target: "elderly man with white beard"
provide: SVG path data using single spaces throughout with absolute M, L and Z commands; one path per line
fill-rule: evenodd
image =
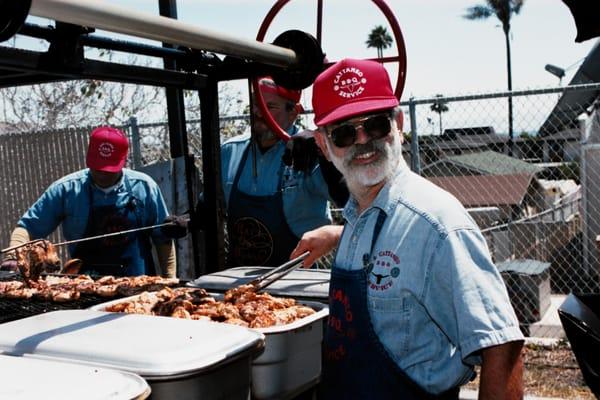
M 460 386 L 475 378 L 475 365 L 481 365 L 479 393 L 480 399 L 518 399 L 523 397 L 522 333 L 501 277 L 492 261 L 483 236 L 462 205 L 450 194 L 410 171 L 401 154 L 403 118 L 383 65 L 373 61 L 346 59 L 333 65 L 319 75 L 313 86 L 313 105 L 318 132 L 315 139 L 322 151 L 343 174 L 351 194 L 343 213 L 345 226 L 325 226 L 305 234 L 292 254 L 292 258 L 308 250 L 311 254 L 304 265 L 311 265 L 315 259 L 338 246 L 331 274 L 329 297 L 329 315 L 324 343 L 324 358 L 321 397 L 327 399 L 458 399 Z

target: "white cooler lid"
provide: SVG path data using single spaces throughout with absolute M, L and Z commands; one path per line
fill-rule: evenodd
M 76 362 L 134 372 L 146 377 L 155 376 L 166 376 L 186 374 L 215 366 L 244 352 L 264 346 L 264 334 L 240 326 L 206 321 L 87 310 L 64 310 L 46 313 L 2 324 L 0 331 L 0 352 L 11 355 L 28 355 L 38 358 Z
M 146 398 L 150 392 L 150 387 L 144 379 L 137 375 L 131 373 L 102 368 L 52 361 L 0 355 L 0 376 L 2 377 L 0 387 L 0 398 L 13 400 L 36 399 L 57 400 L 86 399 L 90 400 L 111 399 L 121 399 L 126 400 Z
M 329 288 L 330 274 L 330 270 L 306 269 L 298 268 L 269 286 L 266 291 L 277 296 L 284 296 L 297 297 L 319 301 L 327 301 Z M 201 276 L 188 284 L 189 286 L 200 287 L 210 291 L 225 291 L 232 288 L 249 282 L 258 276 L 264 274 L 273 268 L 268 267 L 249 266 L 232 268 Z

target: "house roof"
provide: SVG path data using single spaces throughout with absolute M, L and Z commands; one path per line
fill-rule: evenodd
M 523 174 L 515 174 L 511 175 L 485 175 L 463 176 L 427 177 L 427 179 L 433 183 L 454 195 L 466 208 L 476 207 L 497 206 L 508 206 L 521 204 L 524 199 L 533 178 L 533 175 Z
M 428 165 L 422 169 L 425 170 L 432 168 L 440 168 L 440 164 L 449 162 L 464 168 L 470 169 L 479 173 L 489 175 L 498 175 L 521 174 L 532 175 L 542 170 L 534 165 L 498 152 L 490 151 L 484 151 L 475 153 L 451 156 Z
M 582 133 L 579 128 L 573 128 L 571 129 L 566 129 L 543 137 L 543 139 L 547 141 L 554 140 L 570 140 L 577 141 L 581 140 Z
M 529 275 L 537 275 L 542 273 L 550 267 L 551 263 L 537 260 L 533 259 L 516 259 L 498 263 L 497 266 L 499 272 L 510 272 Z
M 557 104 L 539 130 L 539 136 L 546 136 L 558 132 L 567 128 L 577 128 L 577 117 L 585 111 L 594 101 L 600 94 L 600 90 L 579 90 L 577 91 L 568 91 L 564 92 Z M 600 82 L 600 39 L 598 39 L 569 83 L 570 85 L 596 83 Z

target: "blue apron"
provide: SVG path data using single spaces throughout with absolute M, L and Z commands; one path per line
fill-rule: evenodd
M 277 266 L 289 260 L 289 256 L 297 244 L 299 240 L 289 228 L 283 210 L 283 202 L 280 176 L 277 192 L 272 195 L 257 196 L 246 194 L 237 189 L 242 170 L 246 161 L 251 143 L 245 151 L 236 173 L 230 195 L 227 220 L 228 224 L 229 244 L 228 264 L 234 266 L 254 265 L 261 266 Z
M 428 393 L 409 377 L 395 362 L 381 343 L 372 326 L 367 301 L 367 277 L 372 268 L 369 264 L 370 254 L 364 254 L 363 259 L 364 268 L 349 271 L 333 266 L 331 276 L 329 295 L 329 314 L 324 341 L 323 370 L 320 394 L 320 399 L 401 399 L 405 400 L 420 399 L 458 399 L 459 388 L 455 388 L 438 396 Z M 375 242 L 385 219 L 385 215 L 380 211 L 375 228 L 371 248 L 372 253 Z
M 131 233 L 81 242 L 77 244 L 71 257 L 81 259 L 83 263 L 81 273 L 97 275 L 133 276 L 154 273 L 150 242 L 147 236 L 138 232 Z M 129 200 L 122 206 L 111 205 L 101 206 L 93 206 L 93 192 L 90 181 L 88 185 L 89 203 L 90 204 L 88 218 L 84 237 L 90 237 L 142 227 L 142 221 L 137 199 L 131 195 L 131 188 L 127 179 L 123 177 Z M 140 253 L 140 257 L 128 256 L 126 251 L 130 246 Z M 135 249 L 136 245 L 140 249 Z

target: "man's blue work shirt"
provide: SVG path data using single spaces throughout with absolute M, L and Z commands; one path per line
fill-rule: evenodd
M 115 205 L 121 206 L 128 203 L 131 194 L 136 200 L 136 211 L 139 215 L 142 226 L 150 226 L 162 223 L 168 214 L 166 205 L 158 186 L 147 174 L 123 168 L 123 177 L 118 185 L 110 193 L 105 193 L 92 184 L 89 169 L 84 169 L 68 175 L 52 183 L 41 196 L 22 217 L 17 224 L 28 231 L 32 239 L 45 238 L 50 234 L 61 224 L 63 235 L 66 241 L 83 238 L 86 231 L 90 207 L 90 188 L 92 192 L 94 206 Z M 124 255 L 133 259 L 142 257 L 139 246 L 130 245 Z M 170 240 L 162 235 L 159 229 L 155 229 L 151 231 L 151 238 L 157 243 L 165 243 Z M 68 252 L 72 254 L 76 244 L 71 244 Z M 125 180 L 127 180 L 132 193 L 127 192 Z
M 467 382 L 473 377 L 473 365 L 481 363 L 477 351 L 487 347 L 523 339 L 519 324 L 511 305 L 502 279 L 492 261 L 485 241 L 477 226 L 462 206 L 453 196 L 405 168 L 380 191 L 372 205 L 358 216 L 356 199 L 351 198 L 344 210 L 346 225 L 339 246 L 335 262 L 338 268 L 351 270 L 363 268 L 363 255 L 370 254 L 374 228 L 379 212 L 385 213 L 386 217 L 370 258 L 374 265 L 368 277 L 368 305 L 373 326 L 380 340 L 391 356 L 403 370 L 427 391 L 437 393 Z
M 263 154 L 254 143 L 256 158 L 256 176 L 254 175 L 250 133 L 231 138 L 221 146 L 222 182 L 226 204 L 229 204 L 229 198 L 238 168 L 243 167 L 238 184 L 238 188 L 241 192 L 255 196 L 274 195 L 278 189 L 282 191 L 283 211 L 287 223 L 294 235 L 300 238 L 305 232 L 327 224 L 332 223 L 328 205 L 329 195 L 327 185 L 322 175 L 318 165 L 308 174 L 295 171 L 283 163 L 282 159 L 285 149 L 285 143 L 281 140 Z M 243 155 L 247 148 L 249 152 L 244 165 L 240 166 Z M 293 125 L 288 133 L 295 134 L 299 128 Z

